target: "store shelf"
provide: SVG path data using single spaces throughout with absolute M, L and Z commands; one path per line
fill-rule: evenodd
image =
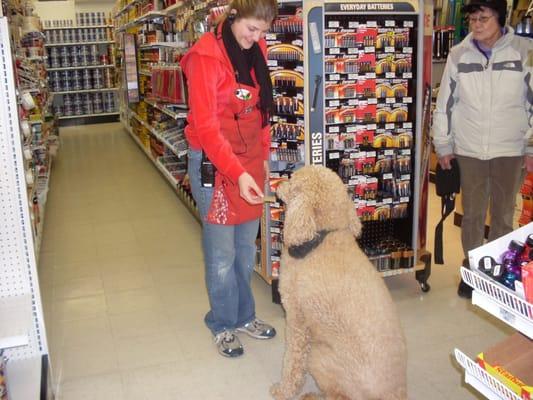
M 174 148 L 163 136 L 162 137 L 159 131 L 158 131 L 141 118 L 141 117 L 134 112 L 130 110 L 131 115 L 148 130 L 160 141 L 163 142 L 166 147 L 173 152 L 176 156 L 180 158 L 186 155 L 187 151 L 179 151 Z
M 153 100 L 149 99 L 144 99 L 144 102 L 156 108 L 174 119 L 182 119 L 187 118 L 188 112 L 187 108 L 184 104 L 183 106 L 183 111 L 175 112 L 171 110 L 168 109 L 164 104 L 160 104 Z
M 140 0 L 132 0 L 132 1 L 119 10 L 114 16 L 114 18 L 116 18 L 132 7 L 136 4 L 140 2 Z
M 177 13 L 184 4 L 184 1 L 177 1 L 176 3 L 164 9 L 164 11 L 167 15 L 171 15 Z
M 38 228 L 37 236 L 35 240 L 35 253 L 36 261 L 37 265 L 38 265 L 42 241 L 46 207 L 48 190 L 49 190 L 52 164 L 52 158 L 50 155 L 48 158 L 48 162 L 47 175 L 38 177 L 34 189 L 40 199 L 39 208 L 40 206 L 40 211 L 39 216 L 40 220 Z M 43 193 L 45 197 L 40 197 Z M 29 200 L 31 201 L 31 197 Z
M 154 162 L 160 171 L 171 184 L 172 186 L 177 188 L 179 184 L 178 180 L 171 174 L 159 160 L 160 159 L 156 159 Z
M 147 76 L 151 76 L 151 71 L 145 70 L 139 70 L 139 74 L 142 75 Z
M 473 387 L 489 400 L 522 400 L 517 395 L 499 381 L 484 370 L 480 366 L 459 350 L 455 348 L 455 357 L 457 361 L 465 370 L 465 382 L 469 384 Z
M 131 21 L 116 29 L 117 33 L 118 32 L 124 31 L 137 25 L 145 21 L 152 19 L 163 17 L 166 15 L 164 12 L 158 11 L 151 11 Z
M 91 42 L 79 42 L 59 43 L 55 43 L 45 44 L 45 47 L 49 47 L 72 46 L 93 45 L 108 44 L 113 44 L 116 42 L 114 41 L 93 41 Z
M 9 360 L 7 364 L 7 379 L 6 379 L 8 386 L 9 400 L 33 400 L 41 398 L 42 359 L 40 356 L 26 359 Z
M 380 273 L 383 277 L 387 277 L 399 275 L 409 273 L 411 273 L 415 271 L 415 268 L 403 268 L 399 269 L 395 269 L 393 270 L 381 271 Z
M 112 64 L 107 64 L 105 65 L 91 65 L 83 66 L 69 67 L 49 68 L 47 70 L 48 72 L 55 71 L 66 71 L 70 70 L 91 69 L 96 69 L 113 68 L 116 66 Z
M 0 322 L 0 350 L 3 349 L 27 345 L 29 342 L 29 334 L 32 324 L 31 314 L 27 311 L 32 308 L 30 295 L 22 296 L 0 298 Z
M 533 304 L 529 303 L 507 288 L 478 272 L 461 267 L 461 275 L 464 282 L 471 286 L 474 290 L 472 294 L 472 303 L 478 306 L 499 319 L 530 338 L 533 339 Z
M 104 113 L 82 114 L 82 115 L 62 116 L 57 117 L 60 119 L 69 119 L 82 118 L 93 117 L 108 116 L 117 115 L 121 114 L 117 111 L 118 112 Z
M 91 26 L 83 26 L 63 27 L 48 27 L 44 28 L 44 31 L 59 30 L 79 29 L 85 29 L 104 28 L 112 28 L 115 26 L 111 25 L 93 25 Z
M 113 88 L 91 89 L 74 90 L 70 91 L 50 92 L 51 95 L 66 94 L 84 93 L 95 92 L 101 92 L 112 91 L 116 91 L 120 88 L 115 87 Z
M 165 47 L 177 49 L 180 49 L 184 51 L 188 50 L 188 47 L 184 47 L 183 44 L 182 44 L 175 42 L 154 42 L 156 43 L 142 44 L 139 47 L 141 50 L 154 49 Z

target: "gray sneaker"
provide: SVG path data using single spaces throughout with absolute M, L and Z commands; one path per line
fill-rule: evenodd
M 227 357 L 238 357 L 243 355 L 244 351 L 242 346 L 238 338 L 232 331 L 227 330 L 220 333 L 215 336 L 215 343 L 217 347 L 220 354 Z
M 275 328 L 268 324 L 256 318 L 256 319 L 248 323 L 241 327 L 236 329 L 237 332 L 241 332 L 245 333 L 254 338 L 259 339 L 269 339 L 273 338 L 276 334 Z

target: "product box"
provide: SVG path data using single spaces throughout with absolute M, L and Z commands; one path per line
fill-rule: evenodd
M 519 333 L 515 333 L 504 340 L 488 349 L 484 352 L 478 355 L 477 361 L 479 366 L 501 382 L 524 400 L 533 400 L 533 341 Z

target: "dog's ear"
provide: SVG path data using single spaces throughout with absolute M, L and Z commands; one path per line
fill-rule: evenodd
M 276 194 L 278 198 L 282 200 L 283 202 L 287 202 L 289 197 L 290 185 L 288 181 L 279 184 L 276 190 Z
M 314 238 L 317 232 L 317 228 L 315 218 L 315 213 L 312 204 L 306 197 L 305 193 L 291 193 L 291 198 L 287 200 L 287 206 L 284 224 L 285 235 L 284 236 L 286 245 L 299 245 Z
M 349 228 L 352 233 L 356 238 L 360 237 L 361 233 L 362 227 L 359 217 L 358 217 L 356 208 L 354 203 L 350 200 L 348 200 L 349 202 L 349 206 L 347 207 L 348 213 Z

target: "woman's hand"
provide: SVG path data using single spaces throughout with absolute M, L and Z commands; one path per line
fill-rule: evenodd
M 451 169 L 452 169 L 451 162 L 451 160 L 455 158 L 453 154 L 449 154 L 441 157 L 439 157 L 438 161 L 442 169 L 446 170 Z
M 244 200 L 253 205 L 262 204 L 264 195 L 262 191 L 257 184 L 251 175 L 245 172 L 238 177 L 238 183 L 240 195 Z

